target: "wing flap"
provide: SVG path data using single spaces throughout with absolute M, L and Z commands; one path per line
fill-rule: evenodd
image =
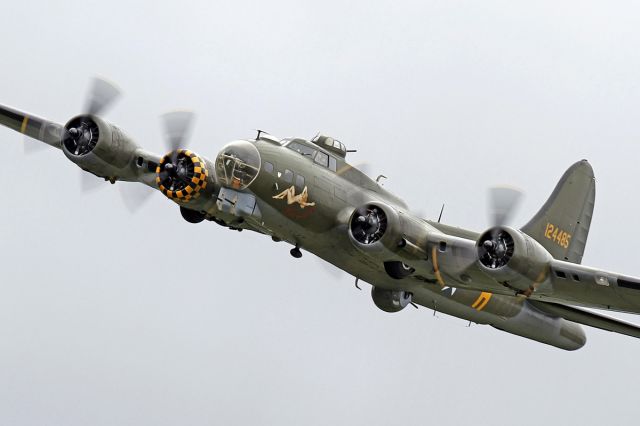
M 531 304 L 541 311 L 548 314 L 560 317 L 573 322 L 600 329 L 633 337 L 640 338 L 640 327 L 636 325 L 603 315 L 570 306 L 547 302 L 530 300 Z

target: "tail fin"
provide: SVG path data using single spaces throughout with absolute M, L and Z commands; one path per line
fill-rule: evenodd
M 595 179 L 592 167 L 586 159 L 574 164 L 564 173 L 553 192 L 542 208 L 521 230 L 533 238 L 549 251 L 554 258 L 579 264 L 583 256 L 592 218 L 595 200 Z

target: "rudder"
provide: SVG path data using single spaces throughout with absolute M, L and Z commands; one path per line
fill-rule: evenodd
M 586 159 L 574 164 L 564 173 L 548 200 L 538 212 L 521 230 L 539 242 L 554 258 L 580 264 L 584 253 L 593 213 L 595 198 L 595 179 L 592 167 Z

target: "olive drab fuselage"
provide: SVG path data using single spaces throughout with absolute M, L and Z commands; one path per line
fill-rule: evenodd
M 640 314 L 640 279 L 581 265 L 595 203 L 595 177 L 587 160 L 577 162 L 568 169 L 541 210 L 520 230 L 497 223 L 483 234 L 416 217 L 402 200 L 382 187 L 371 178 L 346 162 L 346 145 L 330 137 L 318 135 L 311 141 L 298 138 L 279 140 L 260 131 L 254 140 L 238 140 L 225 145 L 214 160 L 193 152 L 182 146 L 193 115 L 182 110 L 163 115 L 170 152 L 161 156 L 142 149 L 119 128 L 98 116 L 118 94 L 111 84 L 97 79 L 92 87 L 88 113 L 76 116 L 63 125 L 0 105 L 0 124 L 63 151 L 65 156 L 83 170 L 111 182 L 126 181 L 141 183 L 158 190 L 178 206 L 184 219 L 193 223 L 211 221 L 233 230 L 250 230 L 292 245 L 291 256 L 300 257 L 304 251 L 314 254 L 352 275 L 355 281 L 372 284 L 372 301 L 385 312 L 398 312 L 410 305 L 421 306 L 568 350 L 581 348 L 587 340 L 579 323 L 640 338 L 640 327 L 572 306 L 574 305 Z

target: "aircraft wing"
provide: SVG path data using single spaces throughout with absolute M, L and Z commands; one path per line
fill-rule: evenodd
M 437 246 L 431 251 L 432 265 L 436 280 L 442 285 L 458 287 L 474 290 L 506 295 L 523 294 L 534 300 L 631 313 L 640 313 L 640 278 L 561 260 L 543 257 L 537 260 L 526 251 L 526 247 L 534 247 L 532 242 L 517 230 L 506 228 L 501 228 L 514 237 L 516 248 L 513 261 L 506 266 L 488 267 L 482 263 L 484 259 L 479 260 L 476 256 L 476 244 L 470 240 L 455 237 L 439 238 L 447 243 L 446 252 L 440 252 Z M 430 272 L 429 265 L 416 263 L 416 270 L 426 277 Z M 456 262 L 464 266 L 457 267 Z
M 551 264 L 548 289 L 544 286 L 540 289 L 545 298 L 560 302 L 601 309 L 611 310 L 634 313 L 640 312 L 640 279 L 594 268 L 575 264 L 569 262 L 554 260 Z
M 63 126 L 59 124 L 4 106 L 0 105 L 0 125 L 4 126 L 24 134 L 34 139 L 38 140 L 56 148 L 60 149 L 60 143 Z
M 90 151 L 100 142 L 98 151 L 89 155 L 83 155 L 67 156 L 82 169 L 97 176 L 113 182 L 117 180 L 124 181 L 139 182 L 156 189 L 156 168 L 160 161 L 160 156 L 140 148 L 118 128 L 96 116 L 87 116 L 85 121 L 92 123 L 97 127 L 90 136 L 99 138 L 90 145 Z M 4 105 L 0 105 L 0 126 L 9 128 L 58 149 L 62 149 L 63 134 L 65 126 Z M 77 117 L 73 119 L 77 121 L 82 117 Z
M 529 301 L 533 306 L 539 310 L 547 314 L 560 317 L 573 322 L 608 331 L 635 337 L 640 339 L 640 327 L 633 324 L 592 312 L 570 306 L 552 303 L 537 301 Z

